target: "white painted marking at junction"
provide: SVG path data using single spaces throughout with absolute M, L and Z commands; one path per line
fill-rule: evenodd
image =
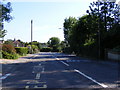
M 62 62 L 64 65 L 69 66 L 68 64 L 62 61 L 59 62 Z M 59 60 L 61 59 L 57 58 L 55 59 Z
M 40 73 L 38 73 L 37 72 L 35 80 L 36 79 L 40 79 Z
M 26 89 L 30 87 L 29 86 L 25 86 Z
M 57 58 L 55 59 L 59 60 L 61 59 Z
M 9 74 L 11 73 L 5 75 L 1 77 L 0 78 L 1 79 L 5 79 L 12 74 Z
M 27 82 L 27 84 L 30 84 L 30 82 Z
M 62 61 L 61 61 L 64 65 L 69 66 L 68 64 Z
M 104 88 L 107 88 L 108 86 L 104 84 L 98 82 L 92 78 L 88 76 L 76 69 L 73 70 L 75 71 L 87 78 L 92 81 L 96 83 Z
M 34 88 L 47 88 L 47 85 L 43 85 L 43 87 L 34 86 Z
M 45 70 L 45 68 L 43 68 L 42 72 L 46 71 Z

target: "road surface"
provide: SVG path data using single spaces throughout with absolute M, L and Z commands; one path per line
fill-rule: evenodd
M 120 80 L 119 77 L 119 66 L 117 62 L 107 62 L 99 61 L 99 62 L 82 58 L 78 57 L 74 56 L 76 55 L 71 55 L 60 53 L 44 52 L 40 52 L 42 53 L 35 54 L 32 56 L 25 57 L 19 58 L 22 60 L 27 60 L 27 62 L 15 63 L 10 63 L 2 64 L 2 75 L 0 78 L 2 81 L 2 86 L 3 90 L 7 88 L 12 88 L 10 89 L 19 88 L 24 88 L 29 89 L 38 88 L 36 89 L 43 88 L 114 88 L 118 89 L 119 87 Z

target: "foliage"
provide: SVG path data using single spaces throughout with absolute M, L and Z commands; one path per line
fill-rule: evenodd
M 106 2 L 93 2 L 92 4 L 91 2 L 90 10 L 87 10 L 88 15 L 85 15 L 81 17 L 78 19 L 71 17 L 65 19 L 63 24 L 64 26 L 64 33 L 65 43 L 64 52 L 66 51 L 73 52 L 78 55 L 88 56 L 97 57 L 98 57 L 98 48 L 99 34 L 100 36 L 100 44 L 101 54 L 102 52 L 101 57 L 104 57 L 104 52 L 105 48 L 113 48 L 119 45 L 120 45 L 120 29 L 119 31 L 120 25 L 118 23 L 118 15 L 119 17 L 118 10 L 118 5 L 114 4 L 116 3 Z
M 39 52 L 38 47 L 36 45 L 32 45 L 32 49 L 31 50 L 31 45 L 28 45 L 29 49 L 28 47 L 28 53 L 35 53 Z
M 114 48 L 111 50 L 114 52 L 119 52 L 120 54 L 120 46 L 118 46 Z
M 66 44 L 69 45 L 70 40 L 69 42 L 70 39 L 69 39 L 72 33 L 73 32 L 71 32 L 74 25 L 76 24 L 77 20 L 75 17 L 70 17 L 67 19 L 68 18 L 65 19 L 63 24 L 64 28 L 64 36 Z
M 16 52 L 16 50 L 15 50 L 14 46 L 7 44 L 3 44 L 2 46 L 2 50 L 6 52 L 11 54 L 15 54 Z
M 2 44 L 0 44 L 0 59 L 2 59 Z
M 34 42 L 33 40 L 32 45 L 36 45 L 40 51 L 41 48 L 41 44 L 39 42 L 35 41 Z
M 5 51 L 2 51 L 2 54 L 3 58 L 8 59 L 17 59 L 19 57 L 18 54 L 14 53 L 14 54 L 9 53 Z
M 17 53 L 22 56 L 26 55 L 28 52 L 28 48 L 26 47 L 17 47 L 15 48 Z
M 50 52 L 52 49 L 49 47 L 45 47 L 40 50 L 42 52 Z
M 3 22 L 5 21 L 9 22 L 12 18 L 10 14 L 12 10 L 11 5 L 11 3 L 9 2 L 6 4 L 4 4 L 0 2 L 0 12 L 1 10 L 0 15 L 1 13 L 0 17 L 1 15 L 0 20 L 0 38 L 3 38 L 6 34 L 6 30 L 3 30 L 3 25 L 4 27 Z
M 6 34 L 7 31 L 5 30 L 0 30 L 0 38 L 3 38 Z
M 59 52 L 60 50 L 60 39 L 57 37 L 51 37 L 48 42 L 48 46 L 51 47 L 53 52 Z
M 9 39 L 8 40 L 4 42 L 4 44 L 8 44 L 14 46 L 13 40 Z
M 65 47 L 62 49 L 63 53 L 67 53 L 71 54 L 73 52 L 70 47 Z

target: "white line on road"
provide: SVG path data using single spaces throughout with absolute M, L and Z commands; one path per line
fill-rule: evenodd
M 64 65 L 69 66 L 68 64 L 62 61 L 61 61 Z
M 45 70 L 45 68 L 43 68 L 42 71 L 43 73 Z
M 12 74 L 9 74 L 11 73 L 5 75 L 1 77 L 0 78 L 1 79 L 5 79 Z
M 62 61 L 59 62 L 62 62 L 64 65 L 68 66 L 70 65 Z M 59 60 L 61 59 L 57 58 L 55 59 Z
M 36 79 L 40 79 L 40 73 L 38 73 L 37 72 L 35 80 Z
M 30 88 L 28 87 L 30 86 L 25 86 L 26 89 Z
M 88 76 L 76 69 L 73 70 L 75 71 L 82 75 L 90 80 L 91 80 L 104 88 L 107 88 L 108 86 L 104 84 L 98 82 L 92 78 Z
M 61 59 L 57 58 L 55 59 L 59 60 Z

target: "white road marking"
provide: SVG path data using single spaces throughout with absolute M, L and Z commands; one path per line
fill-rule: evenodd
M 67 66 L 70 66 L 68 64 L 62 61 L 59 62 L 61 62 Z M 61 59 L 57 58 L 55 59 L 59 60 Z
M 69 66 L 68 64 L 62 61 L 61 61 L 64 65 Z
M 43 68 L 42 72 L 46 71 L 45 70 L 45 68 Z
M 5 75 L 1 77 L 0 78 L 1 79 L 5 79 L 12 74 L 9 74 L 11 73 Z
M 40 73 L 38 73 L 37 72 L 35 80 L 36 79 L 40 79 Z
M 55 59 L 59 60 L 61 59 L 57 58 Z
M 27 84 L 30 84 L 30 82 L 27 82 Z
M 70 65 L 62 61 L 59 62 L 62 62 L 64 65 L 68 66 Z M 57 58 L 55 59 L 59 60 L 61 59 Z
M 47 85 L 43 85 L 43 87 L 34 86 L 34 88 L 47 88 Z
M 25 86 L 26 89 L 30 87 L 29 86 Z
M 92 78 L 88 76 L 76 69 L 73 70 L 75 71 L 87 78 L 92 81 L 96 83 L 104 88 L 107 88 L 108 86 L 104 84 L 98 82 Z

